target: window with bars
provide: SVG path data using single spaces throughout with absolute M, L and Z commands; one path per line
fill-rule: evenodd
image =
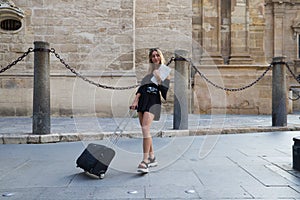
M 15 31 L 19 30 L 22 26 L 22 25 L 21 21 L 13 19 L 6 19 L 2 21 L 1 20 L 0 27 L 1 29 L 5 31 Z

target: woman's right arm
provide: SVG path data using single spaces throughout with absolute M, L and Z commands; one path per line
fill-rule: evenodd
M 139 97 L 142 95 L 139 93 L 137 93 L 133 102 L 130 107 L 130 109 L 134 110 L 135 109 L 137 108 L 139 100 Z

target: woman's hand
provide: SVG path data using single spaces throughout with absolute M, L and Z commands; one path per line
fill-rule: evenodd
M 129 108 L 132 110 L 136 110 L 137 108 L 137 104 L 135 104 L 133 103 Z
M 162 81 L 159 70 L 158 71 L 157 69 L 153 71 L 153 74 L 156 79 L 159 85 L 160 84 L 161 84 Z
M 128 107 L 132 110 L 136 110 L 138 106 L 138 104 L 139 98 L 141 94 L 139 93 L 138 93 L 135 98 L 132 104 L 130 104 L 132 105 Z

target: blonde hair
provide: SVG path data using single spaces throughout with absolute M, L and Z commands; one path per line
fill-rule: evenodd
M 160 65 L 161 64 L 165 64 L 166 62 L 164 57 L 161 51 L 162 50 L 160 50 L 157 48 L 151 48 L 149 51 L 149 63 L 148 74 L 154 73 L 153 72 L 155 68 L 155 66 L 152 61 L 152 54 L 155 50 L 157 52 L 161 59 Z

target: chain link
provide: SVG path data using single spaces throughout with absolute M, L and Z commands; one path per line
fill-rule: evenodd
M 290 100 L 295 101 L 299 100 L 300 98 L 300 96 L 298 94 L 297 97 L 294 99 L 289 97 Z
M 251 87 L 252 86 L 259 82 L 266 74 L 271 68 L 272 66 L 272 64 L 269 65 L 267 69 L 263 72 L 261 76 L 259 77 L 253 82 L 245 86 L 238 88 L 229 88 L 223 87 L 219 85 L 218 85 L 210 80 L 195 66 L 191 60 L 192 59 L 186 59 L 186 60 L 195 70 L 200 76 L 201 77 L 207 82 L 213 86 L 219 89 L 232 92 L 241 91 Z
M 295 80 L 299 83 L 300 83 L 300 73 L 297 77 L 295 74 L 291 69 L 289 65 L 287 64 L 289 63 L 284 63 L 286 66 L 288 70 L 292 75 Z
M 290 100 L 295 101 L 299 100 L 300 98 L 299 92 L 295 90 L 291 89 L 292 93 L 296 95 L 298 97 L 294 98 L 288 97 Z
M 131 89 L 135 88 L 139 86 L 138 84 L 136 85 L 129 86 L 125 87 L 117 87 L 109 86 L 98 83 L 95 82 L 89 79 L 78 72 L 68 64 L 65 62 L 63 58 L 62 59 L 58 53 L 57 54 L 54 48 L 51 48 L 50 51 L 50 53 L 54 54 L 57 59 L 68 69 L 74 74 L 78 77 L 87 82 L 98 87 L 105 89 L 120 90 L 124 90 Z
M 291 69 L 289 65 L 287 64 L 289 63 L 284 63 L 286 66 L 288 70 L 296 81 L 299 83 L 300 83 L 300 73 L 297 77 L 295 74 Z M 288 97 L 290 100 L 295 101 L 299 100 L 300 98 L 299 92 L 295 90 L 291 89 L 291 91 L 298 97 L 294 98 Z
M 167 66 L 169 66 L 174 60 L 175 62 L 175 57 L 171 57 L 169 61 L 166 65 Z
M 21 61 L 30 53 L 34 51 L 34 50 L 33 48 L 29 48 L 26 52 L 22 53 L 24 54 L 19 57 L 14 61 L 5 67 L 0 69 L 0 74 L 4 72 L 9 69 L 15 65 L 20 61 Z

